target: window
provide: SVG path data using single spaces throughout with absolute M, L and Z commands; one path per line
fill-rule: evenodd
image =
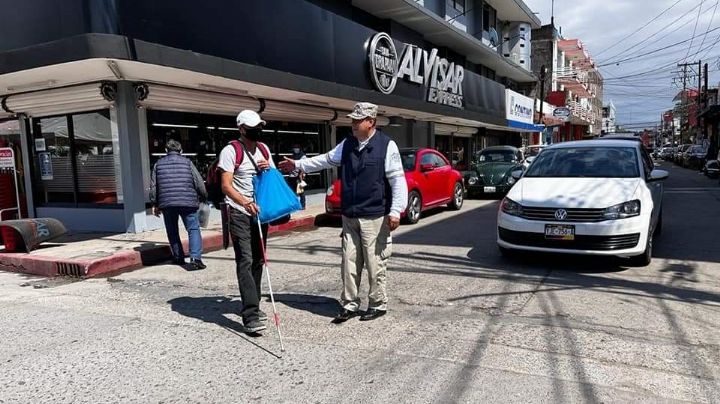
M 626 147 L 566 147 L 568 148 L 547 149 L 540 153 L 527 170 L 525 177 L 538 177 L 561 178 L 565 177 L 616 178 L 640 178 L 636 148 Z
M 435 165 L 435 161 L 434 156 L 432 153 L 427 153 L 423 155 L 421 159 L 421 165 Z
M 13 149 L 15 158 L 15 166 L 17 174 L 11 170 L 0 169 L 0 203 L 0 210 L 4 209 L 8 210 L 0 214 L 0 220 L 14 219 L 17 212 L 9 209 L 15 208 L 18 204 L 15 191 L 17 185 L 19 193 L 20 204 L 23 209 L 23 217 L 27 217 L 27 214 L 23 207 L 25 198 L 24 183 L 24 171 L 21 144 L 21 134 L 18 120 L 11 120 L 7 121 L 0 121 L 0 148 L 9 148 Z
M 487 3 L 483 5 L 482 22 L 483 20 L 483 31 L 489 32 L 491 28 L 496 30 L 496 10 Z
M 45 118 L 32 119 L 34 176 L 35 200 L 38 205 L 59 205 L 76 207 L 80 205 L 111 205 L 122 203 L 120 174 L 119 145 L 117 137 L 113 135 L 108 109 L 102 111 Z
M 183 149 L 182 154 L 194 163 L 203 177 L 207 175 L 209 168 L 224 147 L 231 141 L 239 138 L 234 117 L 217 115 L 151 110 L 147 111 L 150 160 L 151 167 L 165 154 L 165 144 L 167 140 L 172 139 L 179 141 Z M 308 123 L 300 123 L 269 121 L 264 128 L 261 141 L 269 146 L 276 164 L 286 156 L 291 157 L 294 144 L 299 145 L 306 157 L 314 157 L 325 150 L 320 134 L 320 125 Z M 305 180 L 308 184 L 307 190 L 325 189 L 324 172 L 306 174 Z
M 465 0 L 451 0 L 452 2 L 452 8 L 456 10 L 461 13 L 464 13 L 465 11 Z
M 436 167 L 443 167 L 447 165 L 447 164 L 444 159 L 439 156 L 439 155 L 432 153 L 431 153 L 433 160 L 433 165 Z

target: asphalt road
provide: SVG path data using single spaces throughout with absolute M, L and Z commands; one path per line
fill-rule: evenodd
M 515 261 L 503 260 L 495 245 L 496 200 L 473 200 L 457 213 L 440 209 L 424 217 L 418 225 L 401 227 L 396 234 L 389 274 L 390 314 L 366 324 L 355 320 L 340 326 L 329 324 L 338 307 L 340 239 L 337 226 L 276 236 L 270 243 L 271 268 L 287 349 L 282 355 L 273 328 L 256 338 L 243 335 L 237 312 L 240 306 L 231 250 L 207 255 L 208 270 L 191 272 L 170 265 L 150 267 L 110 278 L 80 281 L 34 278 L 0 272 L 0 403 L 58 402 L 63 403 L 140 402 L 259 402 L 326 403 L 349 402 L 475 403 L 482 402 L 720 402 L 720 341 L 717 334 L 720 321 L 720 186 L 696 173 L 664 164 L 672 173 L 666 184 L 664 233 L 657 239 L 653 264 L 646 268 L 627 268 L 623 260 L 534 255 Z

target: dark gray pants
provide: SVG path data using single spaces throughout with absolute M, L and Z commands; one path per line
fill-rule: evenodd
M 245 324 L 258 318 L 258 313 L 261 294 L 261 283 L 264 263 L 259 230 L 255 219 L 240 212 L 233 208 L 229 208 L 230 230 L 235 254 L 236 270 L 243 307 L 241 315 Z M 268 228 L 266 224 L 261 227 L 263 234 L 262 241 L 266 240 Z

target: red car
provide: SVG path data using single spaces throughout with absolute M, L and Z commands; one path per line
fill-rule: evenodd
M 422 211 L 439 206 L 445 205 L 454 210 L 459 210 L 462 206 L 465 192 L 461 173 L 452 168 L 445 156 L 433 149 L 425 148 L 407 148 L 400 151 L 409 193 L 407 210 L 401 214 L 406 223 L 414 224 L 419 220 Z M 330 215 L 337 216 L 341 214 L 341 181 L 337 179 L 328 189 L 326 195 L 326 212 Z

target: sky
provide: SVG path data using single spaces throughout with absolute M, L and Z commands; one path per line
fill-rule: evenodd
M 672 98 L 682 89 L 682 83 L 677 77 L 678 63 L 690 63 L 699 61 L 709 64 L 709 88 L 717 87 L 720 79 L 720 46 L 714 47 L 720 40 L 720 0 L 554 0 L 555 24 L 566 39 L 580 39 L 586 46 L 604 78 L 604 103 L 613 102 L 617 109 L 618 124 L 624 124 L 634 128 L 645 126 L 652 127 L 659 122 L 662 112 L 673 107 Z M 538 15 L 543 24 L 549 24 L 551 15 L 551 0 L 523 0 Z M 692 87 L 697 88 L 697 75 L 692 80 Z

